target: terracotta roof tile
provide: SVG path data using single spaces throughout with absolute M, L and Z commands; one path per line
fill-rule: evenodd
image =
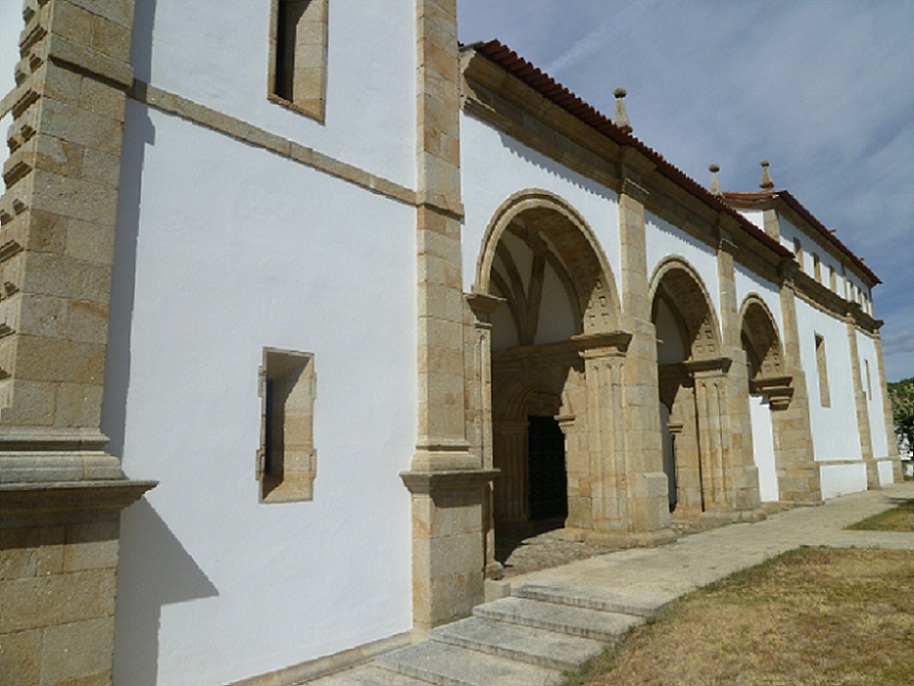
M 726 213 L 738 221 L 742 230 L 776 253 L 784 257 L 792 255 L 791 251 L 785 248 L 776 240 L 757 227 L 729 205 L 714 195 L 637 138 L 619 128 L 607 117 L 555 80 L 496 39 L 487 42 L 468 45 L 464 49 L 471 49 L 499 65 L 545 97 L 601 134 L 606 136 L 618 144 L 633 147 L 650 159 L 656 166 L 658 173 L 672 181 L 714 210 Z
M 787 190 L 778 190 L 776 191 L 744 192 L 724 192 L 725 199 L 750 201 L 781 198 L 794 211 L 810 224 L 820 235 L 848 257 L 856 266 L 877 284 L 882 283 L 878 276 L 830 230 L 825 226 Z

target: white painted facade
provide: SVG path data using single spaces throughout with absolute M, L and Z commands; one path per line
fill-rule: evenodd
M 416 66 L 415 3 L 408 0 L 365 2 L 361 0 L 335 0 L 329 4 L 326 120 L 323 124 L 268 100 L 270 0 L 237 2 L 229 13 L 221 3 L 158 0 L 136 3 L 132 60 L 136 78 L 294 141 L 410 188 L 415 184 L 415 117 L 406 115 L 416 110 Z
M 19 0 L 0 0 L 0 98 L 13 90 L 16 85 L 14 75 L 15 66 L 19 59 L 19 52 L 18 45 L 22 22 L 21 18 L 22 4 Z M 6 134 L 13 122 L 12 112 L 0 113 L 0 131 L 3 135 L 3 141 L 0 145 L 0 171 L 10 155 L 5 140 Z
M 645 238 L 648 275 L 652 275 L 663 260 L 669 257 L 678 256 L 691 266 L 700 276 L 703 286 L 710 301 L 716 320 L 720 322 L 720 294 L 716 250 L 687 234 L 681 229 L 649 212 L 645 212 Z
M 621 253 L 619 242 L 619 219 L 618 196 L 614 191 L 562 166 L 553 160 L 464 113 L 461 117 L 461 185 L 465 209 L 462 230 L 464 289 L 469 293 L 477 277 L 479 256 L 486 230 L 499 207 L 516 193 L 537 189 L 547 190 L 562 198 L 578 212 L 597 237 L 613 272 L 616 288 L 620 289 Z
M 114 686 L 172 686 L 236 682 L 408 632 L 413 628 L 413 594 L 411 496 L 399 474 L 409 469 L 417 446 L 418 378 L 417 233 L 417 137 L 416 1 L 332 0 L 329 4 L 326 117 L 322 123 L 267 99 L 270 0 L 234 4 L 229 12 L 220 3 L 137 0 L 131 63 L 139 82 L 314 151 L 333 163 L 399 185 L 401 193 L 383 193 L 165 111 L 132 93 L 126 103 L 101 426 L 128 479 L 159 481 L 140 502 L 124 510 L 121 523 L 114 661 Z M 518 194 L 539 190 L 559 198 L 582 220 L 611 272 L 615 294 L 623 294 L 619 194 L 467 113 L 460 112 L 461 279 L 464 293 L 476 291 L 488 228 L 501 207 Z M 805 373 L 814 460 L 820 465 L 822 498 L 868 488 L 862 457 L 847 323 L 798 297 L 795 302 L 801 365 Z M 263 504 L 256 466 L 263 416 L 258 375 L 265 347 L 313 354 L 317 380 L 312 429 L 317 461 L 313 500 Z M 650 283 L 665 260 L 676 257 L 694 272 L 718 324 L 722 321 L 718 248 L 649 211 L 645 215 L 646 276 Z M 776 428 L 767 399 L 751 395 L 749 414 L 761 502 L 779 500 Z M 567 341 L 577 330 L 568 293 L 557 268 L 546 265 L 535 345 Z M 855 331 L 874 458 L 889 457 L 876 340 Z M 795 225 L 781 217 L 781 243 L 792 250 L 794 237 L 804 244 L 804 271 L 812 275 L 812 253 L 819 254 L 824 275 L 836 267 L 836 293 L 850 295 L 849 282 L 872 313 L 868 287 Z M 787 319 L 780 285 L 736 262 L 736 307 L 757 296 L 770 313 L 783 349 Z M 688 361 L 691 351 L 667 302 L 659 298 L 655 318 L 660 365 Z M 5 19 L 20 0 L 0 0 L 0 92 L 11 90 L 19 24 Z M 502 352 L 521 342 L 507 307 L 493 312 L 491 350 Z M 528 280 L 534 255 L 524 241 L 506 233 L 502 241 Z M 825 339 L 830 402 L 820 402 L 815 335 Z M 665 406 L 664 460 L 672 474 L 673 442 Z M 878 463 L 879 483 L 892 482 L 892 463 Z M 746 211 L 749 220 L 764 230 L 762 211 Z
M 768 404 L 762 396 L 750 396 L 750 413 L 752 433 L 753 458 L 758 471 L 760 497 L 762 502 L 775 502 L 779 500 L 779 493 L 771 412 Z
M 408 468 L 416 442 L 415 208 L 134 101 L 127 102 L 102 428 L 128 477 L 159 480 L 160 486 L 122 516 L 114 684 L 229 683 L 411 630 L 410 497 L 397 474 Z M 164 1 L 137 4 L 133 63 L 139 79 L 410 188 L 415 182 L 415 3 L 330 2 L 327 113 L 324 125 L 266 99 L 269 0 L 243 4 L 227 14 L 217 4 Z M 265 346 L 313 353 L 317 378 L 313 431 L 318 467 L 312 502 L 260 504 L 255 457 L 260 444 L 261 420 L 258 374 Z M 243 28 L 258 40 L 228 40 Z
M 362 644 L 410 629 L 409 497 L 397 474 L 408 467 L 415 442 L 415 265 L 412 209 L 200 127 L 129 102 L 126 132 L 122 199 L 112 300 L 103 427 L 128 476 L 161 481 L 144 502 L 126 511 L 123 518 L 115 670 L 116 684 L 223 683 Z M 258 371 L 264 346 L 314 353 L 318 389 L 314 420 L 317 472 L 313 502 L 260 505 L 254 467 L 261 426 Z M 323 623 L 303 619 L 332 616 L 333 632 Z

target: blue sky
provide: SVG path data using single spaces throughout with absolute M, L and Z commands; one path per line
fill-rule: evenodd
M 755 191 L 760 177 L 759 160 L 769 159 L 776 188 L 789 190 L 878 274 L 884 283 L 873 291 L 877 317 L 886 321 L 882 333 L 888 381 L 914 376 L 914 3 L 910 0 L 751 0 L 458 0 L 459 38 L 466 43 L 497 38 L 603 112 L 612 115 L 614 87 L 627 88 L 626 106 L 636 135 L 699 182 L 707 186 L 711 161 L 721 165 L 721 185 L 727 190 Z

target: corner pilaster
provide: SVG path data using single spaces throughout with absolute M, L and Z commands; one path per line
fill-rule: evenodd
M 417 0 L 417 208 L 416 212 L 418 341 L 418 398 L 417 445 L 410 471 L 400 474 L 412 497 L 413 595 L 413 627 L 421 631 L 465 615 L 484 598 L 486 484 L 494 478 L 498 471 L 482 468 L 480 457 L 471 452 L 466 432 L 465 302 L 462 291 L 460 219 L 462 215 L 459 149 L 459 70 L 455 0 Z
M 808 391 L 801 362 L 799 332 L 796 311 L 796 292 L 793 277 L 797 267 L 793 259 L 782 262 L 780 298 L 783 321 L 783 332 L 786 371 L 792 379 L 793 394 L 785 408 L 781 403 L 773 407 L 772 415 L 779 488 L 779 499 L 784 502 L 802 504 L 820 503 L 822 499 L 819 468 L 815 461 L 811 434 Z
M 868 490 L 878 490 L 880 486 L 878 467 L 873 458 L 873 449 L 866 393 L 862 382 L 855 322 L 852 314 L 848 313 L 845 317 L 849 348 L 852 377 L 861 456 L 866 465 Z
M 100 431 L 108 326 L 108 314 L 126 93 L 134 77 L 129 63 L 134 0 L 30 0 L 24 4 L 19 61 L 15 68 L 16 88 L 4 98 L 14 117 L 7 138 L 11 154 L 3 169 L 5 191 L 0 201 L 0 566 L 4 571 L 1 582 L 0 642 L 17 654 L 33 656 L 45 685 L 80 683 L 110 684 L 120 512 L 155 484 L 124 479 L 119 460 L 103 451 L 108 439 Z
M 901 463 L 895 431 L 891 401 L 889 397 L 884 367 L 883 352 L 881 342 L 881 337 L 877 330 L 874 334 L 874 345 L 876 353 L 880 387 L 883 403 L 883 413 L 888 451 L 888 456 L 892 463 L 894 484 L 903 481 L 903 476 Z
M 630 527 L 639 542 L 647 543 L 671 539 L 667 477 L 663 470 L 656 342 L 656 331 L 651 319 L 651 306 L 649 276 L 647 271 L 645 205 L 650 194 L 642 179 L 654 167 L 634 150 L 624 149 L 621 163 L 623 178 L 619 197 L 623 326 L 631 335 L 621 373 L 624 399 L 620 410 L 625 431 L 626 472 L 631 476 L 628 485 Z
M 754 511 L 760 509 L 760 501 L 757 468 L 754 463 L 749 398 L 749 385 L 746 355 L 741 342 L 741 326 L 736 291 L 734 256 L 737 248 L 731 234 L 724 227 L 719 227 L 720 237 L 717 255 L 720 291 L 722 339 L 722 356 L 732 360 L 724 380 L 728 387 L 726 394 L 726 417 L 722 418 L 729 434 L 729 450 L 728 469 L 732 471 L 732 503 L 737 511 Z

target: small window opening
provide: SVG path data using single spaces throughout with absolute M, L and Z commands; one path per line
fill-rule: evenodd
M 837 292 L 837 277 L 835 268 L 831 265 L 829 268 L 829 276 L 830 290 Z
M 313 443 L 313 411 L 316 378 L 312 353 L 265 349 L 260 375 L 260 392 L 262 404 L 261 445 L 259 450 L 257 475 L 261 485 L 260 497 L 262 502 L 288 502 L 313 500 L 313 483 L 316 476 L 316 454 Z
M 828 379 L 826 354 L 824 337 L 819 334 L 815 334 L 815 338 L 816 358 L 819 384 L 820 402 L 822 407 L 830 407 L 830 397 Z
M 324 121 L 327 55 L 328 0 L 273 0 L 272 13 L 270 77 L 270 96 L 273 100 L 297 110 L 320 121 Z
M 813 253 L 813 259 L 814 277 L 817 283 L 822 283 L 821 267 L 819 255 L 817 253 Z
M 793 242 L 795 256 L 801 270 L 804 270 L 804 266 L 803 249 L 801 243 L 799 239 L 794 239 Z

